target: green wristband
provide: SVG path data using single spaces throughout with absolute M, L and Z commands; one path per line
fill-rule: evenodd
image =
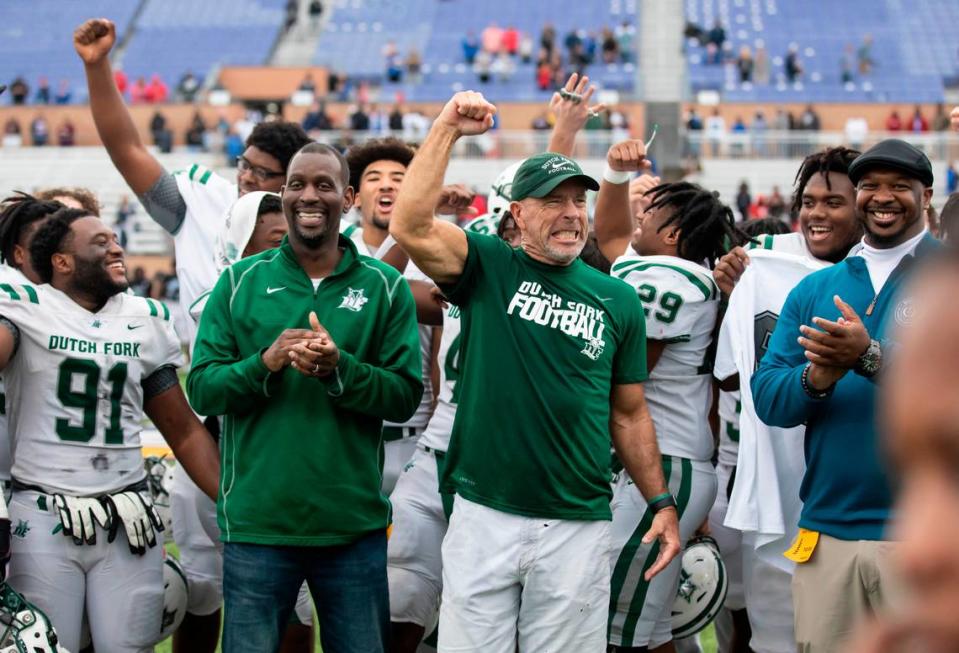
M 656 503 L 661 500 L 672 496 L 670 492 L 667 491 L 653 498 L 646 503 L 651 504 Z

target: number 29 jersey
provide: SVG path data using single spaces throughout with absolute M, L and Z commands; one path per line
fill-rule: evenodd
M 712 373 L 709 352 L 717 317 L 719 293 L 709 269 L 681 258 L 669 256 L 644 256 L 628 253 L 614 262 L 610 273 L 635 287 L 644 307 L 647 339 L 666 342 L 666 346 L 644 385 L 645 395 L 654 424 L 661 453 L 700 461 L 711 460 L 714 444 L 708 416 L 712 401 Z
M 139 435 L 144 415 L 142 381 L 162 366 L 179 366 L 183 358 L 168 308 L 160 302 L 123 293 L 115 294 L 98 313 L 89 312 L 53 286 L 0 284 L 0 314 L 19 328 L 20 344 L 3 373 L 6 384 L 8 423 L 12 446 L 12 475 L 17 481 L 51 491 L 86 497 L 114 492 L 141 480 L 145 477 Z

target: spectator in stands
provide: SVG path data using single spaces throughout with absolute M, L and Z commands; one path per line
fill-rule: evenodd
M 769 217 L 780 218 L 784 215 L 786 207 L 785 200 L 781 193 L 778 185 L 773 185 L 770 196 L 767 198 L 766 203 Z
M 402 70 L 399 52 L 394 41 L 390 40 L 383 47 L 383 52 L 386 76 L 388 81 L 392 83 L 397 83 L 401 81 L 403 72 Z
M 544 131 L 552 129 L 549 119 L 548 111 L 544 110 L 534 118 L 531 124 L 531 129 L 537 131 Z
M 913 133 L 921 133 L 929 131 L 929 124 L 926 118 L 924 117 L 920 106 L 916 104 L 913 115 L 910 121 L 910 128 Z
M 180 100 L 187 103 L 193 103 L 200 86 L 199 81 L 192 72 L 188 70 L 183 75 L 179 81 L 177 87 L 177 93 Z
M 774 118 L 771 124 L 772 130 L 779 132 L 784 132 L 792 129 L 792 118 L 789 113 L 786 112 L 784 108 L 778 107 Z
M 491 72 L 500 82 L 509 82 L 515 70 L 515 63 L 504 48 L 496 57 L 492 63 Z
M 619 48 L 618 43 L 612 30 L 608 27 L 603 27 L 601 34 L 601 49 L 603 62 L 607 64 L 617 63 L 619 60 Z
M 139 266 L 134 269 L 129 286 L 134 295 L 141 297 L 148 297 L 150 292 L 150 281 L 146 276 L 145 269 Z M 126 246 L 121 242 L 121 248 Z
M 726 40 L 726 32 L 718 18 L 716 19 L 713 26 L 707 34 L 707 44 L 711 44 L 715 49 L 711 51 L 715 54 L 710 58 L 708 58 L 707 63 L 716 64 L 720 63 L 720 54 L 723 50 L 723 47 Z
M 768 123 L 762 110 L 758 110 L 755 114 L 754 118 L 750 126 L 751 137 L 755 154 L 761 157 L 767 155 L 766 138 L 766 132 L 768 129 Z
M 75 127 L 69 117 L 65 117 L 61 123 L 57 130 L 57 142 L 60 147 L 69 147 L 75 145 Z
M 821 127 L 821 122 L 819 117 L 810 103 L 799 117 L 798 129 L 809 131 L 819 131 Z
M 707 35 L 704 29 L 697 23 L 686 19 L 683 35 L 686 40 L 694 40 L 698 45 L 703 46 L 707 40 Z
M 949 130 L 950 124 L 950 120 L 949 116 L 945 111 L 943 103 L 938 103 L 936 107 L 936 112 L 932 120 L 931 129 L 938 132 Z
M 529 64 L 532 60 L 534 45 L 533 37 L 528 32 L 523 32 L 521 35 L 519 45 L 519 57 L 524 64 Z
M 893 110 L 888 117 L 885 123 L 885 130 L 891 132 L 897 132 L 902 130 L 903 126 L 902 121 L 897 111 Z
M 718 108 L 714 108 L 712 114 L 706 119 L 705 128 L 705 135 L 711 147 L 713 157 L 720 156 L 722 144 L 725 139 L 726 131 L 726 124 L 724 119 L 720 113 Z
M 51 98 L 49 83 L 47 76 L 39 76 L 38 84 L 33 103 L 45 105 L 50 104 Z
M 145 98 L 148 103 L 164 103 L 168 100 L 169 93 L 167 85 L 162 80 L 158 74 L 152 74 L 150 83 L 146 88 L 146 94 Z
M 19 122 L 15 117 L 11 116 L 4 125 L 3 147 L 21 147 L 23 143 L 22 134 L 22 129 Z
M 298 86 L 298 91 L 304 91 L 308 92 L 315 93 L 315 83 L 312 75 L 310 72 L 306 72 L 304 76 Z
M 431 126 L 432 121 L 428 118 L 417 108 L 412 108 L 403 115 L 403 138 L 408 141 L 413 142 L 419 142 L 425 137 Z
M 536 71 L 536 80 L 537 86 L 541 91 L 545 91 L 549 90 L 552 84 L 553 72 L 549 62 L 547 59 L 543 58 L 538 65 Z
M 316 30 L 319 25 L 319 21 L 323 11 L 323 6 L 321 0 L 311 0 L 308 8 L 308 12 L 312 29 Z
M 375 103 L 370 106 L 368 114 L 369 120 L 369 129 L 372 134 L 381 136 L 388 134 L 389 128 L 389 115 Z
M 493 57 L 491 53 L 484 48 L 477 55 L 474 62 L 473 69 L 481 83 L 485 84 L 490 81 Z
M 803 73 L 803 67 L 799 55 L 798 46 L 793 44 L 789 46 L 784 62 L 784 69 L 786 77 L 789 83 L 793 83 L 799 80 Z
M 421 72 L 422 68 L 422 58 L 419 52 L 415 47 L 411 47 L 408 52 L 404 63 L 410 82 L 414 84 L 418 84 L 422 82 L 422 76 Z
M 520 33 L 514 25 L 509 25 L 502 33 L 501 50 L 505 50 L 506 53 L 511 56 L 515 56 L 518 54 L 520 37 Z
M 173 141 L 172 132 L 167 126 L 167 121 L 164 115 L 158 109 L 151 118 L 150 129 L 154 143 L 161 152 L 168 153 L 172 150 L 172 143 Z
M 499 53 L 503 38 L 503 30 L 495 22 L 491 22 L 481 33 L 481 41 L 482 49 L 491 54 Z
M 390 131 L 395 133 L 403 131 L 403 120 L 404 112 L 401 104 L 397 103 L 394 104 L 390 113 L 388 122 Z
M 334 69 L 330 69 L 327 76 L 327 95 L 335 97 L 338 97 L 346 78 L 345 74 Z
M 54 99 L 55 104 L 60 105 L 66 105 L 70 103 L 72 98 L 72 92 L 69 80 L 64 78 L 59 81 L 56 93 Z
M 959 190 L 959 172 L 957 170 L 955 161 L 951 161 L 947 167 L 946 176 L 946 193 L 951 194 Z
M 852 83 L 854 79 L 855 53 L 853 45 L 848 43 L 844 46 L 844 50 L 840 60 L 840 72 L 841 81 L 844 85 Z
M 635 33 L 635 27 L 627 20 L 623 20 L 621 24 L 615 29 L 614 33 L 616 37 L 621 60 L 624 63 L 632 61 L 632 56 Z
M 141 76 L 136 79 L 136 80 L 130 88 L 130 100 L 132 104 L 141 104 L 147 102 L 147 85 L 145 79 Z
M 325 102 L 321 101 L 314 101 L 310 109 L 304 117 L 302 123 L 303 130 L 310 134 L 315 131 L 324 131 L 333 129 L 333 123 L 327 112 Z
M 124 194 L 120 197 L 120 201 L 117 209 L 115 223 L 115 230 L 117 233 L 118 239 L 122 248 L 126 249 L 128 245 L 129 239 L 128 231 L 129 227 L 129 220 L 136 210 L 130 202 L 128 196 Z M 147 289 L 141 296 L 145 296 L 148 291 L 148 284 Z M 146 280 L 144 275 L 144 282 Z
M 762 41 L 759 40 L 754 57 L 755 65 L 753 75 L 753 83 L 765 85 L 770 82 L 770 70 L 768 53 Z
M 480 43 L 474 31 L 470 29 L 463 38 L 461 42 L 461 46 L 464 60 L 467 64 L 472 66 L 474 64 L 476 56 L 480 48 Z
M 116 86 L 121 96 L 125 95 L 128 87 L 128 78 L 122 68 L 117 67 L 114 71 L 113 75 Z
M 860 75 L 869 75 L 875 63 L 872 57 L 873 38 L 871 34 L 867 34 L 863 36 L 863 41 L 857 51 L 857 60 Z
M 191 150 L 198 151 L 203 149 L 204 145 L 204 135 L 207 128 L 199 111 L 195 111 L 190 124 L 185 134 L 185 143 Z
M 752 200 L 747 182 L 743 180 L 740 185 L 736 197 L 736 205 L 740 216 L 740 220 L 747 220 L 749 216 L 749 208 L 752 203 Z
M 369 130 L 370 125 L 370 121 L 368 113 L 368 107 L 362 104 L 354 107 L 349 116 L 349 127 L 352 131 L 365 132 Z
M 868 123 L 865 118 L 853 116 L 847 119 L 844 129 L 845 139 L 852 149 L 861 150 L 869 131 Z
M 702 120 L 694 106 L 688 107 L 685 124 L 688 131 L 702 131 L 704 126 Z
M 578 30 L 573 29 L 564 37 L 564 45 L 567 52 L 567 56 L 570 61 L 571 65 L 575 66 L 574 57 L 578 59 L 582 56 L 582 39 Z
M 579 30 L 580 35 L 582 42 L 582 57 L 585 65 L 591 65 L 595 60 L 597 45 L 597 41 L 595 32 L 583 30 Z
M 751 49 L 748 45 L 744 45 L 740 48 L 740 52 L 736 62 L 736 66 L 738 71 L 740 83 L 751 83 L 755 64 Z
M 10 85 L 9 89 L 11 100 L 14 105 L 22 105 L 26 103 L 26 100 L 29 95 L 29 86 L 22 76 L 17 76 Z
M 547 58 L 551 57 L 554 50 L 555 50 L 556 36 L 555 27 L 550 23 L 546 23 L 543 27 L 540 36 L 540 47 L 547 52 Z
M 44 146 L 47 144 L 49 137 L 49 128 L 47 120 L 42 114 L 38 114 L 31 123 L 31 138 L 34 146 Z

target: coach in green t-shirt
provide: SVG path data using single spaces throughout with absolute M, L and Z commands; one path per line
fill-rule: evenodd
M 647 575 L 658 573 L 680 550 L 675 504 L 664 483 L 655 435 L 644 398 L 642 382 L 647 378 L 644 319 L 639 299 L 630 286 L 590 268 L 577 258 L 589 235 L 585 191 L 599 187 L 574 161 L 553 152 L 535 156 L 522 163 L 513 180 L 510 210 L 522 234 L 522 247 L 514 249 L 496 238 L 466 232 L 434 217 L 430 208 L 436 204 L 453 145 L 460 136 L 480 134 L 490 128 L 495 108 L 476 92 L 461 92 L 445 106 L 407 172 L 389 229 L 398 242 L 462 311 L 459 404 L 441 487 L 456 494 L 450 527 L 443 544 L 443 588 L 439 650 L 513 653 L 518 640 L 519 650 L 605 651 L 609 594 L 610 442 L 657 514 L 645 540 L 661 539 L 661 555 Z

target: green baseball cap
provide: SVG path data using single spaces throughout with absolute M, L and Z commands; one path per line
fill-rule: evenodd
M 587 188 L 594 191 L 599 191 L 599 183 L 591 177 L 585 174 L 576 162 L 561 154 L 546 152 L 530 157 L 524 161 L 516 172 L 513 180 L 510 201 L 518 201 L 528 197 L 541 198 L 547 195 L 562 182 L 576 178 L 581 179 Z

